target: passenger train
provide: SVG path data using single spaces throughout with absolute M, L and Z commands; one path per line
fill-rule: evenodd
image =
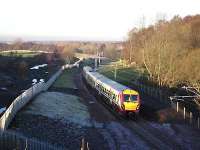
M 136 116 L 139 112 L 141 103 L 140 99 L 139 94 L 138 92 L 129 88 L 110 79 L 93 70 L 91 67 L 87 66 L 86 65 L 83 69 L 83 76 L 88 84 L 98 92 L 98 94 L 102 95 L 105 97 L 105 101 L 109 104 L 114 108 L 120 113 L 126 115 L 132 114 L 136 114 Z

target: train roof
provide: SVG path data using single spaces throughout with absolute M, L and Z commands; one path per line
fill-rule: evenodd
M 119 92 L 124 91 L 122 90 L 130 89 L 130 88 L 119 83 L 108 78 L 101 74 L 97 72 L 93 71 L 90 70 L 89 72 L 91 73 L 93 77 L 94 77 L 101 82 L 107 85 L 108 86 L 112 87 L 113 89 Z M 88 69 L 89 71 L 89 68 Z

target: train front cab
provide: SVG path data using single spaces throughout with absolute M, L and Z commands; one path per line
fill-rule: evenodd
M 129 89 L 127 89 L 123 91 L 122 94 L 122 109 L 126 114 L 130 114 L 133 113 L 137 115 L 139 112 L 140 104 L 140 100 L 139 93 L 137 91 Z

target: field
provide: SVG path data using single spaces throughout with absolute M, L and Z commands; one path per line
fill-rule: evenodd
M 0 52 L 0 56 L 4 56 L 15 57 L 32 57 L 33 58 L 35 56 L 41 54 L 39 52 L 35 52 L 26 50 L 14 50 L 12 51 L 4 51 Z
M 23 53 L 23 57 L 19 57 L 19 55 L 10 55 L 12 56 L 6 55 L 0 55 L 0 108 L 9 106 L 13 100 L 25 90 L 32 86 L 34 80 L 38 82 L 41 80 L 47 81 L 51 76 L 53 74 L 58 70 L 62 64 L 62 60 L 49 59 L 50 57 L 54 57 L 49 54 L 41 54 L 35 53 L 26 54 L 28 53 Z M 38 67 L 38 65 L 44 66 L 42 67 Z M 20 55 L 22 54 L 21 52 Z
M 111 63 L 110 63 L 106 65 L 101 66 L 98 70 L 100 73 L 106 76 L 111 79 L 116 81 L 120 83 L 128 86 L 131 82 L 136 81 L 140 78 L 141 74 L 135 67 L 128 67 L 124 66 L 119 62 L 113 62 Z M 115 71 L 116 73 L 116 79 L 115 76 Z

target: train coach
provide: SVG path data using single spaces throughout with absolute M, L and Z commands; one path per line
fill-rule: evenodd
M 90 67 L 89 66 L 85 66 L 83 69 L 83 76 L 88 84 L 98 92 L 98 94 L 102 95 L 105 97 L 105 101 L 118 111 L 118 112 L 126 115 L 133 114 L 137 115 L 139 112 L 141 102 L 140 101 L 139 93 L 136 91 L 129 88 L 110 79 L 102 75 L 95 71 Z

